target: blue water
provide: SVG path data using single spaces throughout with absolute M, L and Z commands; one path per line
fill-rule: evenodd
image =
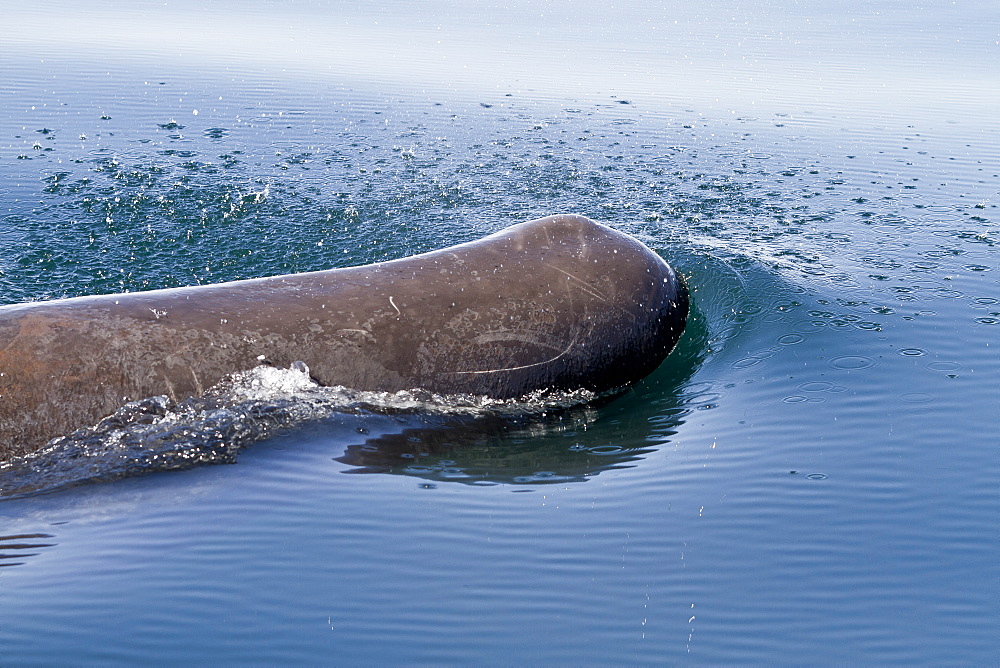
M 1000 354 L 1000 262 L 997 257 L 1000 186 L 1000 10 L 989 2 L 699 3 L 524 2 L 504 3 L 90 3 L 85 7 L 4 3 L 0 61 L 0 303 L 185 285 L 373 262 L 473 239 L 512 223 L 563 210 L 582 213 L 639 237 L 686 275 L 694 299 L 691 323 L 678 349 L 652 377 L 614 401 L 510 419 L 437 411 L 330 413 L 241 450 L 235 464 L 155 473 L 0 500 L 0 644 L 4 663 L 461 663 L 465 664 L 822 663 L 991 664 L 1000 656 Z

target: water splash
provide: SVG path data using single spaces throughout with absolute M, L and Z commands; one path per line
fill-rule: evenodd
M 96 424 L 52 440 L 40 451 L 0 464 L 0 499 L 55 491 L 85 483 L 105 481 L 154 472 L 186 469 L 205 464 L 234 463 L 240 450 L 277 433 L 339 414 L 377 414 L 400 417 L 414 414 L 516 420 L 538 416 L 591 402 L 597 397 L 590 391 L 557 392 L 537 391 L 518 399 L 500 400 L 481 395 L 461 394 L 443 395 L 419 389 L 390 392 L 359 391 L 340 386 L 324 387 L 313 381 L 304 362 L 296 362 L 288 369 L 263 366 L 231 375 L 202 395 L 172 405 L 165 395 L 130 402 Z

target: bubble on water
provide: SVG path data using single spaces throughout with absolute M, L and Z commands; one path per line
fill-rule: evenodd
M 957 362 L 947 361 L 936 361 L 928 363 L 928 368 L 938 371 L 954 371 L 959 369 L 963 366 Z
M 800 334 L 787 334 L 778 338 L 777 342 L 782 345 L 794 345 L 803 342 L 806 338 Z
M 919 261 L 921 262 L 916 262 L 911 265 L 913 271 L 920 271 L 925 272 L 934 270 L 940 267 L 940 263 L 929 261 Z
M 827 381 L 812 381 L 803 383 L 797 386 L 797 389 L 806 392 L 822 392 L 833 391 L 836 386 L 834 383 Z
M 870 357 L 862 356 L 849 355 L 841 356 L 833 359 L 828 363 L 834 368 L 844 370 L 858 370 L 870 368 L 876 365 L 876 361 Z
M 936 204 L 932 205 L 923 205 L 919 207 L 924 211 L 937 214 L 945 214 L 959 211 L 959 207 L 954 205 L 945 205 Z
M 539 471 L 529 475 L 514 477 L 512 481 L 517 484 L 540 484 L 571 481 L 579 479 L 574 476 L 565 476 L 549 471 Z

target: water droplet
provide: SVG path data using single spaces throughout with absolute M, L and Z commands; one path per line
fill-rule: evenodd
M 687 397 L 684 401 L 684 405 L 692 405 L 699 407 L 716 403 L 721 399 L 721 395 L 717 393 L 703 392 Z
M 589 450 L 592 454 L 605 456 L 619 454 L 623 452 L 623 447 L 612 445 L 607 445 L 603 446 L 594 446 L 589 448 Z

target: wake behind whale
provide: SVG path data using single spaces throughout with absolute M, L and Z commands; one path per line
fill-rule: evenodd
M 416 426 L 461 424 L 490 430 L 510 428 L 590 404 L 597 395 L 584 389 L 571 392 L 536 391 L 518 399 L 495 399 L 482 395 L 459 394 L 441 395 L 420 389 L 391 392 L 359 391 L 339 386 L 323 387 L 310 378 L 308 370 L 301 362 L 289 369 L 261 366 L 229 376 L 202 395 L 175 404 L 162 395 L 128 403 L 98 422 L 54 439 L 39 450 L 0 463 L 0 499 L 55 491 L 85 483 L 99 482 L 163 471 L 188 469 L 199 465 L 235 463 L 239 452 L 247 446 L 287 430 L 335 419 L 338 423 L 353 418 L 363 442 L 376 424 L 379 432 L 401 433 Z

